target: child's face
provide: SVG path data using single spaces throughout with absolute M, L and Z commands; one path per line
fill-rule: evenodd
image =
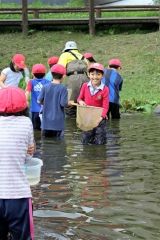
M 14 68 L 16 72 L 22 71 L 24 70 L 20 68 L 15 64 L 14 63 Z
M 89 72 L 89 77 L 93 86 L 95 86 L 95 87 L 100 85 L 101 84 L 101 80 L 103 75 L 101 71 L 94 70 L 94 71 Z

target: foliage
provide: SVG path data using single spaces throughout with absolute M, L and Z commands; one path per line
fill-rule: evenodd
M 84 0 L 71 0 L 69 1 L 71 2 L 67 3 L 67 7 L 84 7 Z
M 148 112 L 152 110 L 153 106 L 160 103 L 160 84 L 159 80 L 160 76 L 160 63 L 159 32 L 143 32 L 137 29 L 135 32 L 126 31 L 121 33 L 114 29 L 108 31 L 108 29 L 103 29 L 103 31 L 98 31 L 94 38 L 89 36 L 88 33 L 69 29 L 68 31 L 48 31 L 39 31 L 39 32 L 31 30 L 29 36 L 25 39 L 20 32 L 10 33 L 0 32 L 0 43 L 1 47 L 0 52 L 1 57 L 0 60 L 0 69 L 2 69 L 8 65 L 11 57 L 14 53 L 19 52 L 23 53 L 26 57 L 28 66 L 30 70 L 34 63 L 44 63 L 47 67 L 47 58 L 53 55 L 60 55 L 66 41 L 70 40 L 74 40 L 76 41 L 81 52 L 92 52 L 98 62 L 102 62 L 106 67 L 109 59 L 116 57 L 120 58 L 123 64 L 121 74 L 124 78 L 124 82 L 121 94 L 121 104 L 124 111 L 144 111 Z
M 153 0 L 154 2 L 154 4 L 160 4 L 160 0 Z

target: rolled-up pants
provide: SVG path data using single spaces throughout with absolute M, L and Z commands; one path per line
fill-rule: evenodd
M 32 203 L 31 199 L 27 198 L 24 198 L 20 199 L 0 199 L 0 240 L 33 240 L 34 238 L 33 220 L 32 209 Z

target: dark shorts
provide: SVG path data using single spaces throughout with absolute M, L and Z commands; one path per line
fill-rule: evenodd
M 32 211 L 32 204 L 31 199 L 25 198 L 21 198 L 23 199 L 0 199 L 0 240 L 33 240 L 34 238 L 33 218 Z
M 120 113 L 119 108 L 120 108 L 119 104 L 114 103 L 110 102 L 109 105 L 109 110 L 107 114 L 109 120 L 111 114 L 111 118 L 114 119 L 120 119 Z
M 41 121 L 39 116 L 39 112 L 32 112 L 31 114 L 32 118 L 33 128 L 36 130 L 40 130 L 41 128 Z
M 63 138 L 64 135 L 64 131 L 49 130 L 42 130 L 42 135 L 43 137 L 47 137 L 51 138 L 51 137 L 60 139 Z
M 94 144 L 99 145 L 106 144 L 106 121 L 105 119 L 101 121 L 99 125 L 95 128 L 89 131 L 83 132 L 82 135 L 82 144 Z

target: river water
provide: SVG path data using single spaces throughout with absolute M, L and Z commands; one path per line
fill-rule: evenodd
M 107 144 L 104 146 L 82 146 L 80 140 L 80 131 L 76 129 L 75 119 L 66 119 L 65 141 L 57 141 L 48 139 L 42 140 L 39 133 L 36 134 L 37 150 L 37 156 L 43 159 L 44 163 L 40 184 L 32 188 L 34 199 L 34 210 L 35 230 L 36 240 L 52 239 L 61 240 L 160 240 L 160 234 L 160 133 L 160 117 L 144 114 L 124 114 L 120 121 L 112 121 L 107 124 Z

